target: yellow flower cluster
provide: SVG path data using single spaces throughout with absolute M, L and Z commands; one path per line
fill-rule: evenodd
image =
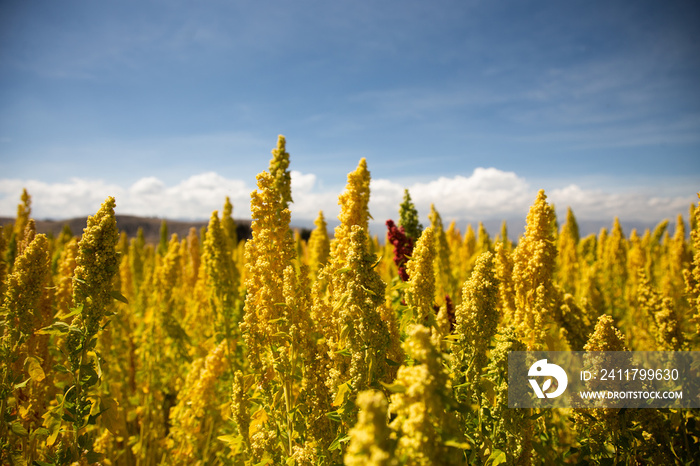
M 197 449 L 201 447 L 202 440 L 206 441 L 206 430 L 212 426 L 215 418 L 220 415 L 218 411 L 216 391 L 216 383 L 228 367 L 226 355 L 226 342 L 222 342 L 205 357 L 194 361 L 189 372 L 177 405 L 173 407 L 170 417 L 172 425 L 168 448 L 174 456 L 172 459 L 175 464 L 191 464 L 189 459 Z
M 491 376 L 494 383 L 494 401 L 492 411 L 492 417 L 495 423 L 490 441 L 493 445 L 493 451 L 499 450 L 505 453 L 507 465 L 528 465 L 532 463 L 533 422 L 531 418 L 532 414 L 530 409 L 508 407 L 508 353 L 515 351 L 526 351 L 526 345 L 520 341 L 514 328 L 508 326 L 498 337 L 496 346 L 491 353 L 487 371 Z
M 453 350 L 453 362 L 454 372 L 460 376 L 460 381 L 464 387 L 456 392 L 468 398 L 481 392 L 480 382 L 482 369 L 488 364 L 487 351 L 492 338 L 496 334 L 499 317 L 497 307 L 497 300 L 499 283 L 495 276 L 493 254 L 487 251 L 481 254 L 476 261 L 475 267 L 469 280 L 465 282 L 462 292 L 462 303 L 456 307 L 456 334 L 459 338 L 456 346 Z
M 348 445 L 344 463 L 347 466 L 397 466 L 398 462 L 392 447 L 391 431 L 387 424 L 388 403 L 383 393 L 369 390 L 359 393 L 356 402 L 359 409 L 358 420 L 355 426 L 348 432 L 351 439 Z
M 382 318 L 378 308 L 384 301 L 385 284 L 372 268 L 376 258 L 366 251 L 367 238 L 365 230 L 358 225 L 354 225 L 350 233 L 347 254 L 341 262 L 346 266 L 330 277 L 332 298 L 335 308 L 332 316 L 333 332 L 327 334 L 328 343 L 333 351 L 331 358 L 334 367 L 329 376 L 329 387 L 335 388 L 346 382 L 358 391 L 369 388 L 374 380 L 381 379 L 386 366 L 384 354 L 389 345 L 389 337 L 387 324 Z
M 334 240 L 331 244 L 331 255 L 336 258 L 342 258 L 346 256 L 349 245 L 351 231 L 353 226 L 359 226 L 366 232 L 368 231 L 370 187 L 370 173 L 367 168 L 367 162 L 363 157 L 360 161 L 356 170 L 348 174 L 346 188 L 344 192 L 340 194 L 338 203 L 341 207 L 341 211 L 338 217 L 341 223 L 335 230 Z
M 691 231 L 691 235 L 693 242 L 694 253 L 692 267 L 684 271 L 684 277 L 686 285 L 685 289 L 691 303 L 691 307 L 694 312 L 693 318 L 696 324 L 696 333 L 700 333 L 700 206 L 695 208 L 691 218 L 694 219 L 695 227 Z M 700 192 L 698 196 L 700 199 Z
M 431 210 L 429 217 L 434 236 L 435 248 L 435 270 L 436 296 L 438 303 L 442 303 L 446 295 L 452 297 L 456 288 L 454 278 L 452 272 L 452 267 L 450 259 L 450 250 L 440 214 L 431 203 Z
M 390 410 L 394 419 L 389 425 L 398 435 L 396 455 L 400 458 L 405 458 L 407 464 L 428 466 L 437 464 L 448 465 L 463 464 L 462 452 L 445 444 L 450 440 L 457 440 L 461 436 L 453 413 L 449 410 L 452 398 L 449 378 L 440 354 L 431 338 L 431 330 L 421 325 L 414 325 L 409 330 L 409 337 L 403 345 L 407 355 L 417 362 L 415 366 L 404 365 L 399 368 L 395 383 L 399 387 L 398 392 L 391 395 Z
M 18 342 L 21 338 L 20 334 L 24 334 L 25 338 L 32 334 L 41 320 L 39 313 L 39 301 L 43 293 L 50 277 L 50 268 L 47 237 L 40 233 L 34 239 L 15 261 L 12 273 L 8 276 L 3 305 L 9 313 L 10 319 L 9 331 L 14 342 Z
M 330 241 L 328 235 L 326 222 L 322 211 L 319 211 L 318 216 L 314 223 L 315 228 L 311 233 L 308 243 L 309 259 L 309 268 L 312 276 L 316 276 L 321 267 L 325 265 L 328 260 L 330 252 Z
M 97 333 L 101 320 L 105 314 L 109 305 L 112 301 L 112 280 L 118 272 L 119 262 L 116 247 L 119 237 L 114 210 L 116 204 L 113 197 L 109 197 L 94 216 L 89 217 L 81 239 L 78 245 L 78 252 L 74 274 L 76 281 L 73 285 L 73 302 L 74 306 L 82 305 L 81 321 L 89 335 Z
M 55 238 L 38 234 L 30 213 L 30 196 L 24 192 L 15 225 L 0 230 L 0 313 L 2 333 L 0 340 L 0 463 L 161 464 L 309 465 L 554 464 L 564 456 L 573 463 L 631 462 L 643 457 L 656 464 L 693 461 L 700 428 L 693 411 L 615 410 L 572 411 L 574 423 L 558 412 L 508 408 L 508 353 L 530 349 L 608 351 L 697 348 L 700 317 L 700 209 L 691 208 L 690 243 L 681 217 L 672 236 L 667 221 L 650 231 L 625 237 L 619 222 L 581 240 L 572 210 L 558 235 L 554 210 L 541 190 L 530 209 L 525 230 L 516 247 L 509 241 L 505 223 L 493 241 L 482 222 L 462 236 L 454 220 L 446 231 L 434 205 L 430 212 L 431 227 L 421 233 L 420 218 L 406 190 L 400 213 L 408 240 L 402 247 L 404 282 L 393 259 L 393 245 L 368 236 L 370 175 L 364 158 L 349 176 L 347 188 L 340 196 L 340 223 L 331 242 L 322 212 L 310 239 L 290 230 L 291 177 L 286 142 L 280 135 L 268 171 L 257 176 L 257 190 L 251 194 L 252 238 L 238 241 L 230 198 L 201 231 L 191 230 L 186 240 L 167 236 L 168 224 L 162 222 L 160 243 L 148 245 L 141 230 L 136 237 L 118 236 L 111 197 L 89 222 L 80 243 L 68 230 Z
M 286 152 L 286 141 L 284 136 L 280 135 L 278 137 L 277 147 L 272 152 L 273 157 L 270 161 L 269 168 L 269 172 L 274 181 L 274 190 L 280 195 L 283 208 L 287 208 L 289 203 L 293 202 L 291 192 L 291 175 L 288 169 L 290 161 L 289 158 L 289 153 Z
M 264 373 L 271 361 L 263 361 L 265 351 L 262 346 L 270 343 L 270 337 L 279 333 L 280 319 L 285 318 L 285 309 L 279 304 L 285 302 L 283 290 L 283 274 L 285 269 L 292 264 L 295 254 L 292 234 L 289 228 L 290 212 L 283 204 L 281 195 L 277 190 L 275 181 L 269 173 L 265 172 L 258 175 L 258 190 L 251 194 L 251 208 L 253 219 L 251 226 L 253 237 L 246 244 L 245 250 L 247 279 L 246 284 L 247 291 L 245 303 L 244 322 L 241 326 L 248 350 L 250 362 L 256 372 Z
M 534 204 L 530 207 L 524 236 L 518 244 L 513 254 L 513 280 L 515 295 L 515 316 L 514 323 L 530 350 L 543 349 L 547 326 L 553 319 L 555 300 L 555 291 L 552 282 L 557 252 L 553 229 L 554 217 L 554 210 L 547 202 L 544 190 L 540 190 Z
M 435 240 L 433 226 L 424 230 L 417 242 L 412 255 L 406 266 L 409 276 L 409 285 L 406 291 L 405 297 L 407 308 L 407 319 L 404 319 L 403 327 L 409 322 L 435 327 L 435 315 L 433 309 L 435 297 L 435 279 L 434 264 L 436 255 L 435 250 Z

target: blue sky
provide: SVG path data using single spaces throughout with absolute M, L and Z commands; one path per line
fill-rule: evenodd
M 544 188 L 560 211 L 569 204 L 580 219 L 654 222 L 686 211 L 700 189 L 700 4 L 695 1 L 334 1 L 72 1 L 51 2 L 9 0 L 0 3 L 0 215 L 14 216 L 22 185 L 33 195 L 34 217 L 60 218 L 91 214 L 108 194 L 117 197 L 118 212 L 177 218 L 206 218 L 231 195 L 236 217 L 247 218 L 249 194 L 255 187 L 255 175 L 266 168 L 278 134 L 285 134 L 294 177 L 293 221 L 308 224 L 322 208 L 330 220 L 337 215 L 337 198 L 347 175 L 364 156 L 374 179 L 371 209 L 378 224 L 395 215 L 404 187 L 410 189 L 424 219 L 432 202 L 446 221 L 468 222 L 524 217 L 538 189 Z

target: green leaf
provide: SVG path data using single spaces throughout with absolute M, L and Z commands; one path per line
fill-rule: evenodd
M 31 378 L 29 378 L 25 380 L 24 381 L 14 385 L 13 388 L 16 389 L 25 388 Z
M 490 466 L 496 466 L 507 462 L 507 458 L 505 452 L 498 449 L 494 449 L 485 463 Z
M 80 304 L 74 308 L 71 308 L 69 313 L 65 314 L 56 315 L 56 319 L 60 320 L 64 320 L 68 318 L 76 315 L 82 312 L 83 306 L 84 305 Z
M 91 386 L 96 384 L 99 378 L 97 373 L 95 369 L 94 363 L 85 364 L 80 366 L 80 380 L 81 384 L 83 384 Z
M 387 384 L 383 382 L 379 381 L 381 382 L 379 383 L 392 393 L 405 393 L 407 388 L 403 385 L 399 383 L 395 382 L 391 384 Z
M 64 322 L 58 322 L 54 323 L 35 332 L 35 334 L 63 334 L 67 333 L 71 330 L 71 326 Z
M 43 425 L 49 430 L 49 435 L 46 441 L 46 445 L 50 447 L 53 446 L 56 441 L 61 429 L 61 419 L 60 415 L 53 412 L 54 411 L 50 411 L 43 415 L 44 421 Z M 59 406 L 54 409 L 58 410 Z
M 116 300 L 121 302 L 125 304 L 129 304 L 127 298 L 123 296 L 120 292 L 116 290 L 112 290 L 111 292 L 110 290 L 110 296 Z
M 352 329 L 352 326 L 348 324 L 344 324 L 341 330 L 340 335 L 340 341 L 342 342 L 346 340 L 350 333 Z
M 372 290 L 368 288 L 363 285 L 360 285 L 361 288 L 371 296 L 377 296 L 377 294 Z
M 455 440 L 449 440 L 445 442 L 444 441 L 444 445 L 450 447 L 457 448 L 462 450 L 466 450 L 470 449 L 471 446 L 472 445 L 466 442 L 462 442 Z
M 10 426 L 12 433 L 18 436 L 22 437 L 26 437 L 29 435 L 27 429 L 18 422 L 13 422 Z
M 69 373 L 70 371 L 64 366 L 60 364 L 56 364 L 53 366 L 53 370 L 60 373 Z
M 238 435 L 229 434 L 229 435 L 218 436 L 217 438 L 218 440 L 226 443 L 229 445 L 238 445 L 242 440 L 242 436 Z
M 28 356 L 25 361 L 25 369 L 33 381 L 40 382 L 44 380 L 46 376 L 40 363 L 38 359 L 32 356 Z
M 97 415 L 102 415 L 102 421 L 104 426 L 116 437 L 119 423 L 118 408 L 118 402 L 110 397 L 101 397 L 100 413 Z
M 341 298 L 338 303 L 335 304 L 333 308 L 333 312 L 335 313 L 336 312 L 347 302 L 349 296 L 346 292 L 345 294 L 341 296 Z
M 47 437 L 50 435 L 50 431 L 44 427 L 40 427 L 36 429 L 31 433 L 32 437 Z
M 351 388 L 349 382 L 347 382 L 342 384 L 338 387 L 338 391 L 336 395 L 332 404 L 334 406 L 340 406 L 345 402 L 346 396 L 351 392 Z
M 331 444 L 328 448 L 329 452 L 340 448 L 342 443 L 344 443 L 348 442 L 351 438 L 348 434 L 343 436 L 341 432 L 338 435 Z

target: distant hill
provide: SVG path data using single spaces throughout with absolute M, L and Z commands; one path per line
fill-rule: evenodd
M 134 237 L 137 233 L 139 227 L 143 229 L 145 238 L 148 243 L 158 244 L 160 237 L 161 218 L 132 216 L 128 215 L 117 215 L 117 224 L 120 231 L 125 231 L 129 237 Z M 87 224 L 87 216 L 65 220 L 35 220 L 38 233 L 58 235 L 64 226 L 68 225 L 74 235 L 80 235 Z M 180 238 L 185 238 L 189 233 L 190 228 L 194 227 L 199 234 L 200 229 L 207 226 L 208 221 L 186 221 L 165 219 L 167 223 L 169 236 L 176 232 Z M 603 227 L 611 231 L 613 220 L 605 221 L 578 220 L 581 238 L 591 233 L 598 234 Z M 509 238 L 514 242 L 524 232 L 525 220 L 521 218 L 507 219 Z M 621 222 L 626 237 L 634 227 L 641 236 L 645 229 L 653 230 L 658 223 L 646 222 L 625 221 Z M 235 220 L 239 239 L 251 238 L 250 220 Z M 484 220 L 484 226 L 492 239 L 500 232 L 502 220 Z M 372 235 L 377 235 L 383 244 L 387 229 L 381 224 L 371 226 Z M 303 239 L 308 240 L 313 224 L 299 228 L 291 227 L 299 230 Z M 331 219 L 328 223 L 328 232 L 331 237 L 338 222 Z M 0 225 L 14 224 L 14 218 L 0 217 Z M 464 221 L 457 225 L 463 235 L 466 231 L 466 225 Z M 669 225 L 669 233 L 673 234 L 675 230 L 675 221 L 671 221 Z M 472 226 L 476 230 L 479 222 L 473 222 Z
M 157 244 L 160 239 L 160 230 L 163 219 L 158 218 L 123 215 L 116 215 L 117 225 L 120 231 L 125 231 L 130 238 L 136 236 L 138 229 L 142 227 L 145 239 L 148 243 Z M 87 216 L 64 220 L 35 220 L 38 233 L 58 235 L 66 224 L 74 235 L 80 235 L 87 224 Z M 208 221 L 182 221 L 165 219 L 168 229 L 169 236 L 175 233 L 182 239 L 189 234 L 190 228 L 194 227 L 199 235 L 201 228 L 208 226 Z M 242 239 L 251 237 L 250 221 L 236 220 L 238 237 Z M 15 218 L 0 217 L 0 225 L 14 224 Z

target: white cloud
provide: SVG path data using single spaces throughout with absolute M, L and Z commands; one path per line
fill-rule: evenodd
M 165 185 L 162 181 L 155 177 L 147 177 L 139 180 L 133 184 L 129 190 L 132 195 L 157 195 L 161 193 L 165 189 Z
M 155 177 L 143 177 L 127 188 L 114 185 L 98 179 L 89 180 L 74 178 L 65 183 L 47 183 L 31 180 L 0 180 L 0 215 L 11 217 L 15 215 L 22 189 L 26 187 L 32 198 L 32 215 L 37 219 L 49 218 L 58 219 L 92 215 L 107 196 L 115 197 L 117 205 L 117 213 L 122 214 L 189 219 L 206 219 L 213 210 L 221 210 L 226 196 L 230 197 L 234 207 L 234 216 L 242 218 L 250 217 L 249 202 L 251 189 L 243 181 L 228 179 L 212 172 L 192 176 L 173 186 L 167 187 L 164 182 Z
M 213 210 L 221 210 L 225 197 L 229 196 L 234 206 L 234 218 L 250 218 L 250 194 L 256 187 L 241 180 L 225 178 L 213 171 L 195 175 L 169 186 L 157 177 L 144 177 L 125 188 L 102 180 L 74 178 L 64 183 L 48 183 L 32 180 L 0 179 L 0 216 L 15 216 L 22 188 L 26 187 L 32 197 L 33 216 L 38 219 L 79 217 L 93 214 L 108 195 L 116 197 L 117 213 L 178 219 L 207 219 Z M 374 219 L 371 224 L 374 233 L 379 235 L 387 218 L 398 220 L 399 206 L 403 198 L 404 188 L 408 188 L 424 224 L 428 224 L 429 205 L 434 204 L 446 224 L 455 219 L 460 228 L 469 223 L 519 219 L 523 221 L 539 189 L 517 174 L 492 168 L 477 168 L 470 176 L 456 175 L 405 186 L 389 179 L 372 179 L 370 211 Z M 697 201 L 695 192 L 688 192 L 688 196 L 658 193 L 647 186 L 616 188 L 590 188 L 570 182 L 565 185 L 551 187 L 547 193 L 549 201 L 555 205 L 562 220 L 567 206 L 571 207 L 579 221 L 585 220 L 611 222 L 616 215 L 623 221 L 655 223 L 667 218 L 672 219 L 680 213 L 686 216 L 690 203 Z M 339 212 L 338 195 L 345 187 L 324 188 L 315 174 L 292 171 L 293 203 L 291 207 L 293 225 L 310 226 L 321 209 L 330 225 L 336 223 Z

